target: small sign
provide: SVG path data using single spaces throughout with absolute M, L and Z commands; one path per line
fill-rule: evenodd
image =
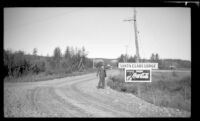
M 149 68 L 154 69 L 158 69 L 158 63 L 119 63 L 118 66 L 118 68 L 130 68 L 135 69 L 136 68 L 145 69 Z
M 142 69 L 134 69 L 128 68 L 130 69 L 125 68 L 125 82 L 151 82 L 151 69 L 150 68 Z

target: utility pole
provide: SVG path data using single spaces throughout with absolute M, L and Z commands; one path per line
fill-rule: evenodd
M 138 33 L 137 29 L 136 16 L 136 11 L 134 8 L 134 14 L 133 19 L 123 20 L 126 21 L 134 21 L 134 27 L 135 35 L 135 39 L 136 53 L 136 61 L 137 63 L 140 62 L 139 48 L 138 42 L 138 38 L 137 33 Z
M 137 57 L 136 62 L 139 62 L 140 58 L 139 51 L 138 39 L 137 35 L 138 31 L 137 31 L 136 18 L 136 10 L 134 8 L 134 23 L 135 33 L 135 37 L 136 51 L 136 55 Z
M 126 51 L 125 58 L 125 62 L 127 62 L 127 51 L 128 45 L 124 46 L 126 47 Z
M 136 53 L 136 62 L 139 63 L 140 61 L 139 48 L 138 42 L 138 38 L 137 33 L 138 33 L 137 29 L 136 16 L 136 11 L 134 8 L 134 14 L 133 18 L 128 20 L 123 20 L 126 21 L 130 21 L 128 22 L 134 21 L 134 27 L 135 35 L 135 39 Z M 141 86 L 139 83 L 138 95 L 141 96 Z

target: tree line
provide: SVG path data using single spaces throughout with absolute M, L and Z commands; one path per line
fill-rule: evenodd
M 147 62 L 158 63 L 159 70 L 160 69 L 170 69 L 170 66 L 173 66 L 177 68 L 181 68 L 190 69 L 191 67 L 191 62 L 189 61 L 178 59 L 161 59 L 158 53 L 152 53 L 149 59 L 140 59 L 140 62 L 144 62 L 143 63 Z M 135 63 L 136 61 L 136 55 L 132 56 L 124 55 L 126 54 L 122 54 L 117 58 L 118 62 L 131 62 Z
M 41 56 L 37 55 L 37 48 L 34 48 L 32 54 L 25 54 L 25 52 L 19 50 L 14 52 L 11 50 L 4 50 L 4 66 L 3 64 L 4 70 L 4 77 L 8 76 L 9 77 L 17 77 L 30 74 L 38 74 L 42 72 L 44 72 L 48 74 L 61 73 L 70 73 L 76 71 L 83 71 L 89 68 L 92 68 L 92 62 L 93 61 L 88 58 L 87 59 L 87 54 L 85 49 L 83 46 L 82 48 L 72 47 L 67 46 L 65 51 L 63 55 L 59 47 L 55 48 L 52 56 Z
M 136 57 L 137 59 L 136 55 L 132 56 L 127 55 L 123 54 L 122 54 L 117 58 L 118 62 L 136 62 Z M 160 59 L 158 54 L 156 53 L 155 55 L 153 52 L 150 58 L 151 59 L 140 59 L 141 62 L 159 62 Z

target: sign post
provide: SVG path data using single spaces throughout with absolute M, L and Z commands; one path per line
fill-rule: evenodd
M 124 68 L 125 70 L 125 82 L 151 82 L 152 80 L 152 69 L 158 69 L 158 63 L 119 63 L 118 66 L 118 68 Z

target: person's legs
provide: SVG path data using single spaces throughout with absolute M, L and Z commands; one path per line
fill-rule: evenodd
M 99 80 L 97 88 L 101 88 L 101 79 L 99 77 Z
M 98 87 L 96 88 L 105 88 L 105 78 L 101 77 L 99 79 Z
M 104 87 L 103 86 L 103 79 L 104 78 L 100 77 L 100 88 Z
M 103 86 L 103 81 L 101 77 L 100 82 L 100 88 L 104 87 Z
M 105 77 L 102 81 L 102 88 L 105 88 Z

